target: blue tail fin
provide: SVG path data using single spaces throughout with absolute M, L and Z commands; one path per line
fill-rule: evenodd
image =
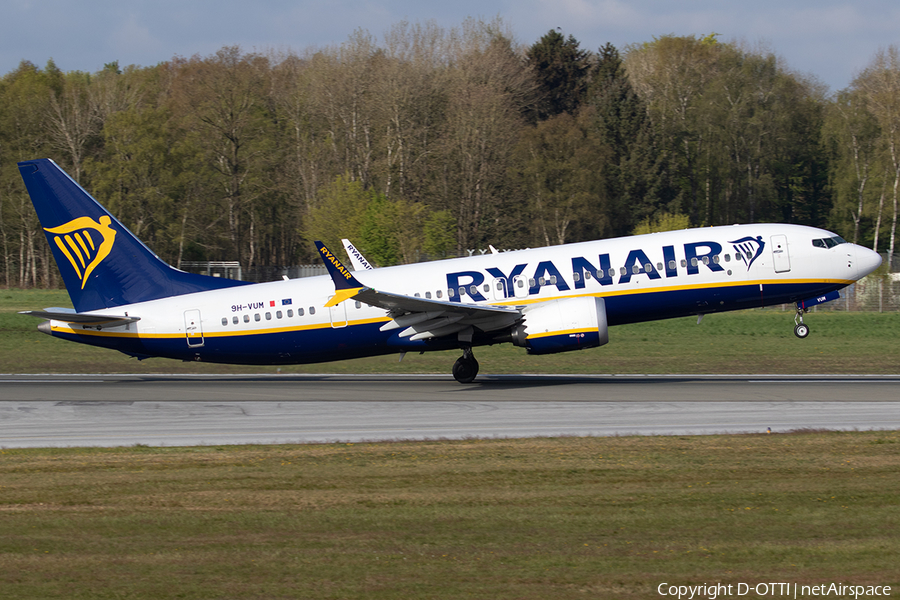
M 40 159 L 17 163 L 74 306 L 78 313 L 190 293 L 242 285 L 246 282 L 187 273 L 173 268 L 160 259 L 50 159 Z

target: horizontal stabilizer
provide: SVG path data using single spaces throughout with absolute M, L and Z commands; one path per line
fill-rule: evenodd
M 59 310 L 44 310 L 42 311 L 20 311 L 19 314 L 29 315 L 40 318 L 80 324 L 93 325 L 122 325 L 139 321 L 141 317 L 137 317 L 122 315 L 105 315 L 70 312 Z

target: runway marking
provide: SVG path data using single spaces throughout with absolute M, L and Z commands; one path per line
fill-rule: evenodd
M 867 384 L 876 383 L 889 383 L 898 384 L 900 381 L 893 379 L 798 379 L 794 380 L 790 379 L 762 379 L 760 380 L 750 379 L 745 381 L 748 383 L 810 383 L 847 383 L 854 384 L 863 383 Z
M 38 383 L 42 384 L 51 383 L 103 383 L 108 380 L 102 379 L 93 379 L 89 380 L 85 379 L 73 379 L 69 380 L 61 379 L 23 379 L 19 380 L 5 379 L 0 379 L 0 383 Z

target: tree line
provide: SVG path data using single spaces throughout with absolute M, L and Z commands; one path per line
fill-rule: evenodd
M 341 45 L 303 52 L 249 53 L 227 46 L 210 56 L 178 57 L 152 67 L 106 65 L 99 73 L 61 72 L 51 60 L 42 68 L 26 61 L 0 79 L 0 284 L 23 287 L 58 285 L 55 266 L 15 164 L 19 160 L 50 156 L 166 261 L 177 266 L 188 260 L 239 260 L 244 267 L 290 265 L 315 260 L 312 239 L 336 245 L 347 236 L 375 263 L 385 265 L 456 255 L 477 247 L 524 247 L 610 237 L 663 228 L 771 221 L 825 226 L 856 242 L 894 253 L 900 179 L 900 58 L 895 47 L 879 52 L 848 88 L 830 96 L 816 80 L 791 71 L 769 51 L 719 41 L 717 36 L 664 36 L 620 50 L 609 44 L 592 53 L 554 29 L 530 46 L 519 46 L 502 20 L 467 20 L 456 28 L 402 22 L 391 28 L 380 42 L 361 29 Z

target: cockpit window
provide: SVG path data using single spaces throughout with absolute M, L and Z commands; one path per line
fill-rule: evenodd
M 841 244 L 847 243 L 844 239 L 839 236 L 832 236 L 834 237 L 817 239 L 812 240 L 812 244 L 814 247 L 825 248 L 831 248 Z

